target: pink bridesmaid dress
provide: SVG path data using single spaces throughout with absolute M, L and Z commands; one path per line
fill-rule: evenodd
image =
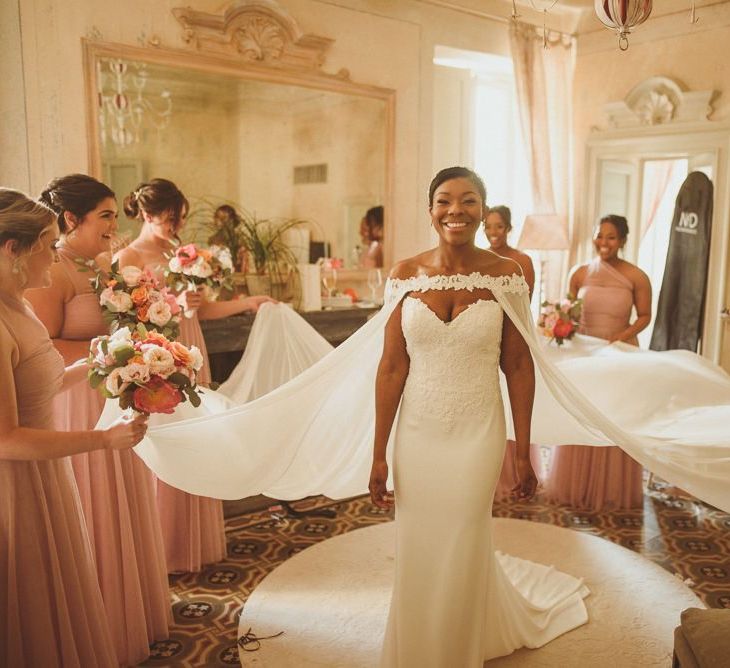
M 198 572 L 205 565 L 223 560 L 226 556 L 226 545 L 224 519 L 222 504 L 220 500 L 189 494 L 158 480 L 157 485 L 157 501 L 162 527 L 168 572 Z M 197 313 L 191 318 L 182 317 L 180 333 L 178 340 L 186 346 L 195 345 L 201 350 L 204 364 L 198 375 L 198 383 L 209 384 L 211 380 L 207 351 Z
M 15 668 L 88 668 L 117 666 L 118 662 L 103 603 L 70 459 L 63 457 L 39 461 L 0 460 L 0 665 Z M 19 426 L 40 429 L 53 429 L 52 398 L 61 388 L 64 366 L 63 361 L 48 337 L 47 331 L 28 306 L 0 293 L 0 328 L 5 328 L 15 343 L 17 354 L 12 356 L 14 387 L 4 388 L 3 393 L 15 393 Z
M 595 447 L 574 445 L 556 446 L 545 489 L 548 500 L 586 510 L 619 509 L 641 508 L 643 504 L 643 470 L 641 465 L 617 447 Z M 609 264 L 597 258 L 590 263 L 585 281 L 578 294 L 583 300 L 583 310 L 579 332 L 590 336 L 607 339 L 628 327 L 633 307 L 633 286 L 629 280 Z M 628 342 L 637 345 L 636 339 Z
M 72 461 L 91 543 L 96 559 L 97 572 L 106 611 L 119 660 L 124 665 L 136 664 L 149 657 L 149 643 L 168 638 L 172 615 L 160 521 L 155 502 L 153 474 L 132 450 L 118 451 L 96 451 L 73 456 Z M 108 326 L 104 323 L 97 297 L 89 284 L 90 273 L 79 272 L 70 250 L 60 247 L 59 254 L 61 263 L 75 287 L 75 295 L 65 304 L 61 340 L 89 340 L 95 336 L 108 333 Z M 54 407 L 56 429 L 64 431 L 93 429 L 103 409 L 104 397 L 86 383 L 79 383 L 56 397 Z
M 168 573 L 199 572 L 204 565 L 219 562 L 227 555 L 222 501 L 190 494 L 157 480 L 157 503 L 161 523 Z M 198 375 L 198 382 L 209 385 L 211 378 L 207 351 L 197 312 L 192 318 L 182 317 L 178 340 L 186 346 L 195 345 L 200 349 L 204 364 Z M 144 258 L 159 256 L 160 250 L 137 239 L 129 247 L 135 250 Z M 144 266 L 163 279 L 161 264 L 164 260 L 161 256 L 156 263 L 149 262 Z

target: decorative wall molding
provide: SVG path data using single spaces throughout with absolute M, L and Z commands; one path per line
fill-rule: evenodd
M 244 62 L 286 69 L 293 69 L 320 73 L 328 51 L 335 40 L 317 35 L 303 33 L 294 19 L 273 0 L 239 0 L 228 7 L 222 15 L 213 14 L 182 7 L 174 8 L 172 12 L 183 28 L 183 40 L 200 52 L 212 55 L 232 57 Z M 336 76 L 343 78 L 350 77 L 346 70 L 341 70 Z
M 607 103 L 603 108 L 610 128 L 623 128 L 703 121 L 707 122 L 713 110 L 711 103 L 715 91 L 686 91 L 680 84 L 666 77 L 656 76 L 648 79 L 634 87 L 623 101 Z

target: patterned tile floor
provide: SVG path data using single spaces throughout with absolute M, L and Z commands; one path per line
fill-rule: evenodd
M 241 515 L 227 520 L 228 559 L 197 573 L 171 577 L 174 619 L 170 640 L 152 645 L 152 655 L 144 666 L 224 666 L 239 665 L 236 643 L 238 614 L 250 593 L 268 573 L 295 553 L 330 537 L 392 519 L 371 505 L 367 496 L 335 503 L 320 497 L 296 503 L 298 510 L 329 507 L 338 511 L 335 518 L 310 517 L 275 519 L 269 511 Z M 567 507 L 548 505 L 538 497 L 530 503 L 496 503 L 493 515 L 548 523 L 594 534 L 638 552 L 684 580 L 708 607 L 730 608 L 730 516 L 689 498 L 669 496 L 660 488 L 646 494 L 643 510 L 596 513 L 579 512 Z

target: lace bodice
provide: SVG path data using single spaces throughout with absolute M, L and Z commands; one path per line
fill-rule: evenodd
M 470 305 L 450 322 L 443 322 L 422 300 L 409 296 L 404 299 L 401 320 L 410 362 L 410 368 L 403 394 L 403 401 L 408 403 L 410 409 L 426 416 L 436 417 L 447 429 L 461 419 L 477 417 L 496 401 L 501 400 L 498 374 L 503 315 L 501 306 L 494 300 L 479 300 Z

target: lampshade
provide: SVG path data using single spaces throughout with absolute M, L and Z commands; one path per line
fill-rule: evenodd
M 526 216 L 517 245 L 520 250 L 564 250 L 570 247 L 567 231 L 566 219 L 562 216 L 555 214 L 533 214 Z

